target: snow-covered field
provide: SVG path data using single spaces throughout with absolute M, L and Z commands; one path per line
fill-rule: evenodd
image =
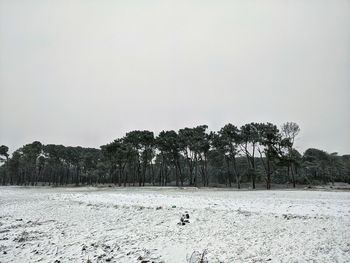
M 207 250 L 206 259 L 211 262 L 350 262 L 350 192 L 328 191 L 279 190 L 275 191 L 242 191 L 209 189 L 143 188 L 38 188 L 0 187 L 0 262 L 157 262 L 188 262 L 194 251 L 202 252 Z M 180 218 L 187 210 L 190 223 L 179 225 Z

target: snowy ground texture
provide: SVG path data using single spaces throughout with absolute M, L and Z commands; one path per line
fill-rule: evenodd
M 183 189 L 171 188 L 42 188 L 0 187 L 0 262 L 140 262 L 190 262 L 190 258 L 194 251 L 207 252 L 205 256 L 208 262 L 350 262 L 350 192 L 342 191 L 312 191 L 300 190 L 254 191 L 243 191 L 187 188 Z M 182 225 L 177 224 L 186 210 L 189 214 L 189 223 Z

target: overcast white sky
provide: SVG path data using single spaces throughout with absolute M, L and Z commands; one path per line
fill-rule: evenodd
M 302 129 L 296 146 L 301 152 L 310 147 L 320 148 L 331 152 L 350 153 L 350 0 L 271 0 L 185 1 L 82 0 L 52 1 L 0 0 L 0 144 L 9 145 L 13 149 L 35 140 L 47 143 L 98 147 L 133 129 L 147 129 L 158 132 L 164 129 L 174 129 L 201 124 L 208 124 L 211 130 L 217 130 L 229 121 L 239 126 L 252 121 L 261 122 L 269 121 L 279 125 L 287 121 L 297 122 Z

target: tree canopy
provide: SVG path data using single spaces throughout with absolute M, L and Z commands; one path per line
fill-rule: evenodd
M 138 130 L 128 132 L 123 137 L 101 146 L 100 149 L 49 144 L 45 145 L 38 141 L 27 144 L 16 150 L 10 156 L 8 147 L 4 145 L 0 146 L 0 182 L 4 185 L 76 185 L 113 184 L 121 186 L 169 185 L 184 186 L 223 186 L 230 187 L 234 185 L 238 188 L 245 187 L 256 188 L 257 183 L 264 184 L 268 190 L 275 183 L 289 184 L 294 187 L 298 184 L 325 183 L 339 181 L 350 182 L 350 160 L 349 155 L 340 156 L 336 153 L 330 153 L 314 148 L 307 149 L 302 155 L 294 146 L 295 140 L 300 131 L 299 125 L 289 121 L 279 128 L 271 123 L 249 123 L 239 127 L 229 123 L 217 131 L 209 131 L 207 125 L 201 125 L 194 127 L 186 127 L 179 130 L 161 131 L 156 137 L 152 131 Z

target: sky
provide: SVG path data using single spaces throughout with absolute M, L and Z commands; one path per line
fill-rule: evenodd
M 12 151 L 25 144 L 37 140 L 45 144 L 49 143 L 97 147 L 124 135 L 127 131 L 148 129 L 157 133 L 164 130 L 207 124 L 210 130 L 218 130 L 228 122 L 239 126 L 251 122 L 272 122 L 279 126 L 285 122 L 292 121 L 299 124 L 301 131 L 296 141 L 296 148 L 302 152 L 311 147 L 341 154 L 350 154 L 350 0 L 220 0 L 214 1 L 196 0 L 157 1 L 115 0 L 51 0 L 0 0 L 0 143 L 9 146 Z

